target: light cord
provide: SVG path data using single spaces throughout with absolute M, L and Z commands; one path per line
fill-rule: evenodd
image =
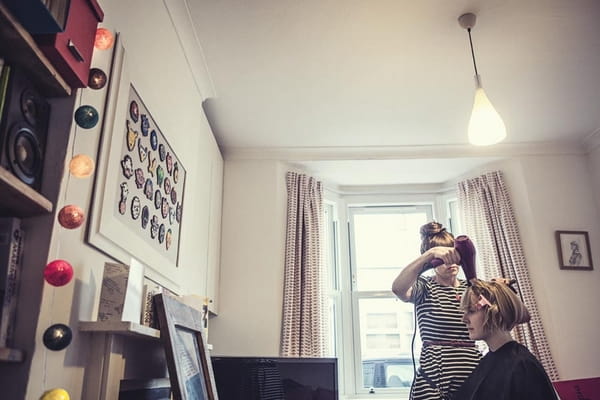
M 472 57 L 473 64 L 476 77 L 478 74 L 475 57 L 474 53 L 472 40 L 471 35 L 471 28 L 467 28 L 467 32 L 468 32 L 470 46 Z

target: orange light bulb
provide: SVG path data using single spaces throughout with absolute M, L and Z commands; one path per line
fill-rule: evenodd
M 61 226 L 67 229 L 75 229 L 81 226 L 85 220 L 85 215 L 82 209 L 75 205 L 65 205 L 59 212 L 58 216 L 58 220 Z
M 98 28 L 96 32 L 94 45 L 96 49 L 102 50 L 106 50 L 112 47 L 114 43 L 114 37 L 111 31 L 105 28 Z
M 72 175 L 79 178 L 85 178 L 90 176 L 94 172 L 95 166 L 94 161 L 88 156 L 84 154 L 79 154 L 74 156 L 71 160 L 69 164 L 69 170 Z

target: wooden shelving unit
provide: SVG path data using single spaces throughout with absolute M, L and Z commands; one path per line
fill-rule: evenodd
M 38 47 L 33 38 L 21 25 L 0 0 L 0 57 L 4 58 L 7 64 L 16 65 L 25 69 L 39 91 L 47 97 L 62 97 L 71 95 L 71 88 L 63 79 Z M 22 182 L 6 169 L 0 167 L 0 215 L 5 216 L 12 216 L 24 218 L 53 212 L 52 202 Z
M 141 338 L 158 339 L 160 338 L 160 331 L 138 323 L 125 321 L 80 321 L 79 326 L 79 330 L 83 332 L 103 333 L 107 333 L 126 336 L 133 336 Z
M 18 314 L 27 318 L 17 318 L 15 323 L 14 348 L 0 348 L 0 384 L 3 388 L 1 398 L 20 399 L 25 398 L 32 364 L 32 356 L 35 351 L 35 334 L 40 311 L 44 281 L 39 267 L 47 263 L 54 219 L 52 214 L 60 188 L 67 148 L 75 98 L 70 87 L 40 49 L 32 36 L 21 25 L 7 7 L 3 0 L 0 0 L 0 56 L 5 64 L 22 70 L 39 93 L 50 100 L 52 107 L 52 116 L 48 130 L 44 161 L 43 194 L 38 192 L 13 175 L 9 167 L 0 167 L 0 216 L 22 218 L 22 228 L 26 231 L 24 248 L 19 293 L 17 303 Z
M 2 2 L 0 2 L 0 55 L 10 63 L 16 64 L 26 69 L 35 81 L 36 86 L 41 93 L 48 97 L 55 97 L 70 96 L 72 89 L 64 80 L 37 46 L 33 38 L 19 23 Z
M 0 347 L 0 362 L 19 362 L 23 361 L 23 353 L 21 350 L 15 349 L 10 348 Z
M 123 321 L 79 321 L 79 333 L 88 333 L 90 342 L 90 353 L 86 367 L 85 388 L 86 398 L 101 400 L 111 400 L 119 397 L 119 382 L 123 379 L 134 379 L 131 375 L 127 376 L 126 372 L 129 368 L 133 371 L 144 370 L 148 377 L 160 377 L 167 373 L 164 345 L 160 340 L 160 331 L 138 323 Z M 212 345 L 207 344 L 208 351 L 212 350 Z M 127 367 L 132 363 L 132 367 Z
M 119 398 L 119 383 L 121 379 L 127 378 L 125 372 L 130 364 L 146 368 L 154 363 L 156 369 L 156 360 L 164 359 L 164 352 L 160 337 L 160 331 L 138 323 L 122 321 L 79 321 L 79 330 L 81 337 L 85 333 L 89 334 L 89 347 L 91 352 L 86 367 L 85 388 L 86 398 L 101 400 L 110 400 Z M 159 361 L 160 366 L 160 372 L 156 372 L 155 376 L 160 377 L 164 372 L 165 368 L 162 364 L 167 361 Z
M 5 216 L 12 216 L 22 218 L 51 213 L 53 209 L 53 203 L 20 180 L 9 171 L 0 166 L 0 192 L 3 196 L 0 196 L 0 215 Z

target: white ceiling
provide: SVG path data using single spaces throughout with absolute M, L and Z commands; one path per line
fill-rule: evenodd
M 439 149 L 466 148 L 466 129 L 472 105 L 474 90 L 473 70 L 467 32 L 458 25 L 457 17 L 466 12 L 477 13 L 477 23 L 472 32 L 477 65 L 486 93 L 504 120 L 508 131 L 507 145 L 520 145 L 524 143 L 582 141 L 600 129 L 600 0 L 421 0 L 417 1 L 399 0 L 253 0 L 186 0 L 212 81 L 204 107 L 218 142 L 226 155 L 253 151 L 256 155 L 262 151 L 304 152 L 307 161 L 327 161 L 311 165 L 341 184 L 381 183 L 410 183 L 400 171 L 428 169 L 429 160 L 418 160 L 419 151 L 426 157 L 429 147 Z M 330 159 L 368 158 L 372 148 L 415 149 L 409 160 L 363 161 L 359 164 L 341 164 Z M 371 172 L 343 177 L 339 170 Z M 420 176 L 423 182 L 434 182 L 441 177 Z M 456 160 L 456 169 L 465 168 L 465 162 Z M 347 154 L 350 148 L 354 155 L 350 157 L 335 154 Z M 317 154 L 328 154 L 322 160 Z

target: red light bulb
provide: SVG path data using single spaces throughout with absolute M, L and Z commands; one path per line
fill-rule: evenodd
M 70 282 L 73 276 L 73 268 L 66 260 L 57 259 L 47 264 L 44 270 L 44 277 L 47 282 L 52 285 L 57 287 L 65 285 Z

